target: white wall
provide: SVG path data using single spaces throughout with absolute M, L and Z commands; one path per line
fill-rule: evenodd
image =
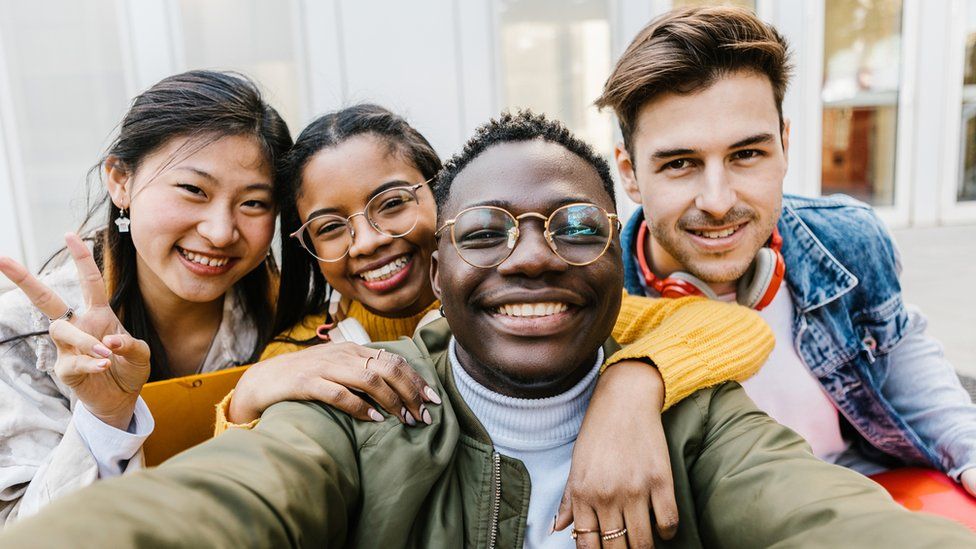
M 132 96 L 167 74 L 200 66 L 237 69 L 259 78 L 288 119 L 295 135 L 313 116 L 359 101 L 377 101 L 403 114 L 428 137 L 442 156 L 450 156 L 477 126 L 504 107 L 504 68 L 499 52 L 499 10 L 512 0 L 429 0 L 421 3 L 398 0 L 280 0 L 270 12 L 264 0 L 49 0 L 29 3 L 0 0 L 0 165 L 0 253 L 24 259 L 34 267 L 58 244 L 56 237 L 75 226 L 83 172 L 95 161 Z M 948 187 L 955 188 L 958 167 L 935 155 L 955 146 L 958 113 L 950 93 L 959 87 L 962 33 L 956 20 L 967 1 L 953 0 L 922 10 L 920 0 L 905 0 L 906 35 L 920 51 L 906 57 L 906 117 L 915 123 L 901 126 L 900 183 L 908 186 L 895 221 L 930 224 L 953 220 L 974 222 L 976 210 L 953 207 Z M 792 41 L 798 71 L 783 107 L 793 126 L 787 190 L 808 194 L 819 193 L 824 0 L 758 0 L 757 12 L 773 23 Z M 607 0 L 611 55 L 616 58 L 640 27 L 671 4 L 669 0 Z M 5 47 L 26 30 L 52 33 L 43 39 L 44 50 Z M 61 133 L 35 132 L 38 113 L 61 112 Z M 947 59 L 948 69 L 933 61 L 932 52 Z M 98 54 L 111 40 L 111 56 Z M 78 59 L 71 65 L 58 64 L 60 59 Z M 948 93 L 949 107 L 939 100 Z M 62 50 L 75 56 L 51 55 Z M 260 41 L 249 37 L 263 31 Z

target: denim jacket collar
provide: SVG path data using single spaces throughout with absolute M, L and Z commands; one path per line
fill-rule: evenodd
M 837 299 L 854 289 L 858 283 L 857 277 L 833 256 L 788 204 L 784 204 L 778 225 L 779 230 L 784 240 L 782 251 L 787 266 L 786 277 L 795 306 L 799 311 L 804 313 L 824 306 Z

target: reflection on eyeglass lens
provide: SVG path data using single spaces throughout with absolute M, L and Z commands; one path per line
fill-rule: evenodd
M 464 260 L 476 266 L 485 267 L 495 266 L 505 260 L 513 250 L 520 232 L 516 218 L 503 209 L 492 207 L 476 207 L 463 212 L 455 219 L 452 227 L 455 246 Z M 548 219 L 547 241 L 556 254 L 571 264 L 584 264 L 594 261 L 605 251 L 612 236 L 612 223 L 609 215 L 599 207 L 589 204 L 575 204 L 562 207 L 553 212 Z

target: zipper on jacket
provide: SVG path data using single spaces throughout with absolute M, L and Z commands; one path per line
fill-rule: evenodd
M 489 549 L 494 549 L 496 545 L 498 535 L 501 491 L 500 456 L 499 452 L 493 452 L 492 457 L 492 473 L 493 495 L 491 510 L 491 517 L 489 537 Z

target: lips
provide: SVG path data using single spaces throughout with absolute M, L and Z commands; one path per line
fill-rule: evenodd
M 685 227 L 683 230 L 697 247 L 710 253 L 725 252 L 733 249 L 739 245 L 750 223 L 747 221 L 732 226 L 728 226 L 720 228 L 691 228 Z
M 220 275 L 229 271 L 240 259 L 224 255 L 215 255 L 207 254 L 197 251 L 187 250 L 177 246 L 176 249 L 182 264 L 189 270 L 195 274 L 206 276 L 211 276 Z
M 404 254 L 391 259 L 370 265 L 368 269 L 361 270 L 356 276 L 363 286 L 373 292 L 384 293 L 399 288 L 407 279 L 414 264 L 414 254 Z
M 518 337 L 549 337 L 576 329 L 582 308 L 587 301 L 577 293 L 561 288 L 552 288 L 531 290 L 519 289 L 502 291 L 475 301 L 487 315 L 489 321 L 499 332 Z

